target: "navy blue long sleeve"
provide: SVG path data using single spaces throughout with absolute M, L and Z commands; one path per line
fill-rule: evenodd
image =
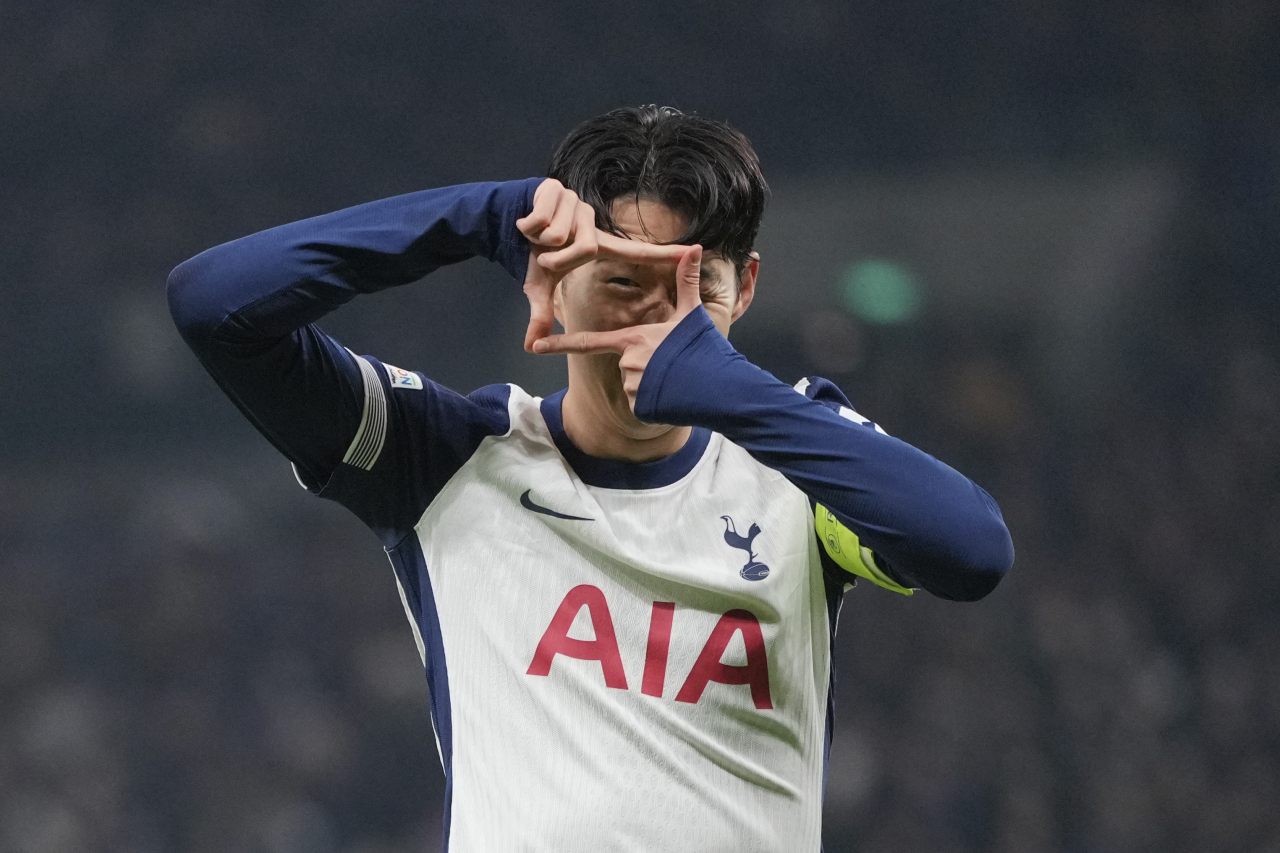
M 1014 547 L 995 501 L 976 484 L 942 462 L 904 442 L 844 418 L 831 407 L 807 397 L 744 359 L 716 329 L 701 307 L 685 318 L 656 350 L 643 376 L 634 411 L 644 421 L 712 428 L 745 449 L 760 462 L 780 472 L 815 501 L 829 508 L 903 582 L 952 600 L 976 600 L 991 591 L 1012 565 Z
M 417 424 L 418 428 L 389 431 L 381 465 L 369 471 L 340 464 L 360 426 L 369 390 L 357 359 L 313 323 L 357 296 L 413 282 L 440 267 L 478 256 L 499 262 L 515 279 L 524 279 L 529 246 L 514 224 L 532 208 L 532 196 L 542 178 L 519 181 L 462 185 L 403 195 L 276 227 L 212 248 L 176 267 L 167 280 L 170 309 L 179 331 L 220 387 L 262 434 L 294 464 L 307 487 L 351 507 L 386 541 L 413 522 L 442 482 L 466 457 L 488 427 L 499 428 L 506 405 L 483 394 L 465 398 L 420 377 L 424 393 L 394 394 L 383 370 L 369 371 L 382 386 L 389 420 Z
M 359 369 L 347 352 L 312 323 L 357 296 L 411 283 L 440 267 L 478 256 L 497 261 L 515 277 L 523 280 L 529 247 L 513 223 L 531 208 L 532 195 L 541 179 L 465 185 L 407 194 L 276 227 L 212 248 L 178 266 L 168 278 L 170 308 L 179 331 L 221 387 L 263 434 L 297 466 L 309 482 L 323 483 L 337 464 L 358 426 L 363 392 Z

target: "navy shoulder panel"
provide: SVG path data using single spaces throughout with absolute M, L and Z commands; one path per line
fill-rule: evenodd
M 370 356 L 357 356 L 364 382 L 364 408 L 359 427 L 342 462 L 318 494 L 352 509 L 390 548 L 411 531 L 436 495 L 474 453 L 486 436 L 506 434 L 510 425 L 507 405 L 511 391 L 509 385 L 490 385 L 464 396 L 417 373 L 387 365 Z
M 505 383 L 484 386 L 467 395 L 467 399 L 478 407 L 477 413 L 486 418 L 491 429 L 485 435 L 505 435 L 510 429 L 509 403 L 511 394 L 511 386 Z

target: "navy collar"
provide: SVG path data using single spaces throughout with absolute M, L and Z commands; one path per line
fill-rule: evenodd
M 566 388 L 543 399 L 540 409 L 545 422 L 558 449 L 581 480 L 589 486 L 605 488 L 638 490 L 659 488 L 676 482 L 690 472 L 701 458 L 711 436 L 711 430 L 695 426 L 686 444 L 670 456 L 648 462 L 634 462 L 590 456 L 584 453 L 571 442 L 564 430 L 561 410 Z

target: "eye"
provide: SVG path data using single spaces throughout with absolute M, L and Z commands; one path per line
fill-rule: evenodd
M 608 280 L 608 283 L 615 284 L 625 287 L 636 287 L 639 285 L 634 281 L 624 277 L 613 277 Z

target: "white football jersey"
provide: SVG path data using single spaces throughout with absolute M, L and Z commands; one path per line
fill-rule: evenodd
M 423 513 L 412 540 L 390 551 L 432 687 L 433 716 L 450 790 L 446 810 L 448 849 L 455 851 L 810 851 L 819 849 L 831 623 L 810 502 L 796 486 L 715 433 L 690 471 L 675 482 L 653 489 L 613 489 L 585 485 L 554 442 L 537 399 L 512 386 L 507 433 L 486 437 Z
M 842 591 L 854 575 L 906 595 L 917 584 L 946 599 L 975 600 L 991 591 L 1013 561 L 1012 541 L 991 495 L 942 462 L 875 429 L 832 384 L 817 377 L 791 389 L 735 351 L 701 307 L 686 314 L 651 355 L 634 403 L 638 419 L 694 426 L 686 446 L 662 461 L 635 463 L 589 458 L 569 442 L 559 418 L 562 393 L 540 401 L 511 386 L 486 386 L 464 397 L 420 375 L 347 352 L 313 323 L 358 295 L 409 284 L 438 267 L 475 256 L 486 256 L 523 281 L 530 249 L 515 223 L 530 210 L 541 178 L 425 190 L 274 228 L 204 252 L 173 270 L 167 287 L 176 324 L 207 369 L 258 430 L 290 459 L 303 486 L 350 509 L 378 536 L 390 556 L 424 664 L 446 785 L 445 849 L 453 851 L 817 851 L 824 757 L 830 733 L 829 648 Z

